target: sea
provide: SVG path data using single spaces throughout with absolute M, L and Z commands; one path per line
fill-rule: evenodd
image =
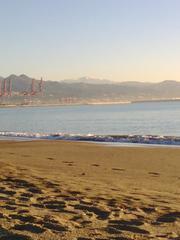
M 16 107 L 0 108 L 0 135 L 1 139 L 48 139 L 95 142 L 114 143 L 156 144 L 167 145 L 180 145 L 180 101 L 163 101 L 161 102 L 144 102 L 121 104 L 92 105 L 58 106 L 26 107 Z

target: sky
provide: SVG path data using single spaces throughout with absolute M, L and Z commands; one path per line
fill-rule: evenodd
M 32 77 L 39 78 L 42 76 L 45 80 L 54 80 L 73 79 L 85 76 L 108 79 L 116 81 L 146 81 L 155 82 L 165 80 L 180 80 L 180 0 L 0 0 L 0 75 L 6 77 L 11 74 L 25 74 Z

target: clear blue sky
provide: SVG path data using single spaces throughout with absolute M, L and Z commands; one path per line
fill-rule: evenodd
M 43 76 L 45 79 L 58 80 L 69 78 L 77 78 L 83 76 L 91 76 L 119 81 L 131 80 L 150 81 L 159 81 L 167 79 L 173 79 L 180 80 L 180 0 L 0 0 L 0 75 L 6 76 L 12 73 L 19 74 L 24 73 L 30 76 L 37 77 Z

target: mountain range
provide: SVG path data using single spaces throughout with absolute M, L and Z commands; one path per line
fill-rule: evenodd
M 83 77 L 76 80 L 71 80 L 71 79 L 59 81 L 43 81 L 43 97 L 37 94 L 36 99 L 44 99 L 44 101 L 57 102 L 64 98 L 75 98 L 81 100 L 92 101 L 132 101 L 155 100 L 180 98 L 180 82 L 173 80 L 166 80 L 158 83 L 144 82 L 136 82 L 132 81 L 124 82 L 114 82 L 109 80 L 103 79 L 99 79 L 87 77 Z M 12 96 L 25 91 L 31 91 L 32 78 L 24 74 L 18 76 L 13 74 L 6 78 L 0 77 L 1 85 L 3 84 L 3 79 L 6 79 L 6 82 L 11 81 L 12 85 Z M 37 90 L 39 85 L 40 80 L 34 80 L 34 86 Z M 22 98 L 26 98 L 23 95 Z

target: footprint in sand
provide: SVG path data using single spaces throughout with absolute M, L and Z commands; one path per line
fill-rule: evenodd
M 28 199 L 30 198 L 21 196 L 17 198 L 20 202 L 28 202 L 30 200 Z
M 73 161 L 63 161 L 63 163 L 67 164 L 67 166 L 75 166 Z
M 30 211 L 26 209 L 20 209 L 18 212 L 18 214 L 22 214 L 27 213 Z
M 156 172 L 148 172 L 148 174 L 154 176 L 155 177 L 160 176 L 160 174 Z
M 146 213 L 151 213 L 156 212 L 156 208 L 154 207 L 142 207 L 141 210 Z
M 68 226 L 66 226 L 59 221 L 56 217 L 52 216 L 50 216 L 47 215 L 43 217 L 45 218 L 41 221 L 42 226 L 47 229 L 57 232 L 62 232 L 67 231 L 69 230 Z
M 12 177 L 9 176 L 5 178 L 4 181 L 4 182 L 8 183 L 11 187 L 18 188 L 36 188 L 36 185 L 32 183 L 25 180 Z
M 56 223 L 46 222 L 44 222 L 43 225 L 45 228 L 55 231 L 59 232 L 68 231 L 68 227 L 66 227 Z
M 49 157 L 46 159 L 51 160 L 55 160 L 55 158 Z
M 43 203 L 45 207 L 45 208 L 54 210 L 58 211 L 62 210 L 66 207 L 66 203 L 65 201 L 57 200 L 50 200 L 48 201 L 49 200 L 43 202 Z
M 16 194 L 16 192 L 11 190 L 6 189 L 5 187 L 0 187 L 0 193 L 10 196 L 12 196 Z
M 33 187 L 28 188 L 28 191 L 32 193 L 41 194 L 44 192 L 38 187 L 35 186 Z
M 21 194 L 21 197 L 25 197 L 29 198 L 33 197 L 33 194 L 31 193 L 27 193 L 25 192 Z
M 86 205 L 84 204 L 78 204 L 73 207 L 76 209 L 81 210 L 87 212 L 91 212 L 95 214 L 96 214 L 98 219 L 104 220 L 108 219 L 109 215 L 110 215 L 111 211 L 106 210 L 102 209 L 99 207 Z
M 92 164 L 92 166 L 97 167 L 101 166 L 98 164 Z
M 125 169 L 119 168 L 112 168 L 112 170 L 117 171 L 125 171 Z
M 0 239 L 3 240 L 31 240 L 33 239 L 29 236 L 28 236 L 21 234 L 13 233 L 9 231 L 4 229 L 1 227 L 0 228 Z
M 112 233 L 118 233 L 118 234 L 122 231 L 126 231 L 139 234 L 149 234 L 149 232 L 148 231 L 138 227 L 144 224 L 144 222 L 136 219 L 133 220 L 109 220 L 109 224 L 107 228 L 107 232 Z
M 15 206 L 3 205 L 5 206 L 1 206 L 2 208 L 12 211 L 16 210 L 17 207 Z
M 79 191 L 70 191 L 72 190 L 68 191 L 68 193 L 74 195 L 78 195 L 83 194 Z
M 75 163 L 72 161 L 63 161 L 63 163 L 71 164 Z
M 18 214 L 11 214 L 8 216 L 12 219 L 21 220 L 19 221 L 26 222 L 36 222 L 37 219 L 33 216 L 28 214 L 24 215 L 26 214 L 20 214 L 22 215 Z
M 116 207 L 118 204 L 117 200 L 113 198 L 111 199 L 109 199 L 107 205 L 108 203 L 108 206 L 112 207 Z
M 73 164 L 69 163 L 68 166 L 75 166 Z
M 159 217 L 158 217 L 156 221 L 158 222 L 165 223 L 170 223 L 174 222 L 178 220 L 180 220 L 180 212 L 178 211 L 174 212 L 172 212 L 164 214 Z
M 30 232 L 39 234 L 44 232 L 45 230 L 45 229 L 37 225 L 28 223 L 26 224 L 15 224 L 14 229 L 17 230 L 24 231 L 28 231 Z
M 44 184 L 46 188 L 54 188 L 59 187 L 59 184 L 51 182 L 52 181 L 43 181 L 43 185 Z

